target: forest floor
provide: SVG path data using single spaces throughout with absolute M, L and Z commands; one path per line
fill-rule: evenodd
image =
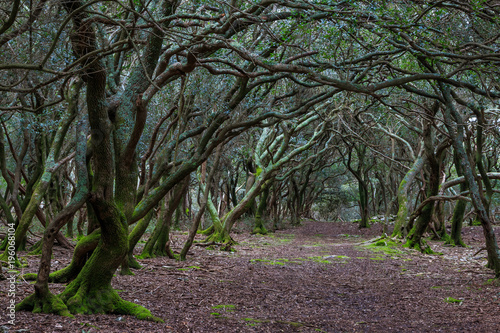
M 429 241 L 432 249 L 442 255 L 426 255 L 400 247 L 368 246 L 361 243 L 381 235 L 381 225 L 376 225 L 360 231 L 354 223 L 333 223 L 306 221 L 301 227 L 277 231 L 266 236 L 238 233 L 233 236 L 238 243 L 233 253 L 194 246 L 187 261 L 180 262 L 164 258 L 141 260 L 144 268 L 135 271 L 135 276 L 116 276 L 112 283 L 124 299 L 143 305 L 155 315 L 164 319 L 165 324 L 138 320 L 129 316 L 109 315 L 79 315 L 72 318 L 24 312 L 16 312 L 16 326 L 8 325 L 4 310 L 0 312 L 0 332 L 245 332 L 500 332 L 500 287 L 492 285 L 493 272 L 485 268 L 485 250 L 476 254 L 484 245 L 481 227 L 464 227 L 464 240 L 471 247 L 465 248 L 445 247 L 442 242 Z M 56 247 L 53 263 L 56 269 L 65 267 L 71 255 L 70 251 Z M 18 301 L 33 292 L 33 286 L 23 281 L 16 285 Z M 181 248 L 185 233 L 173 232 L 173 250 Z M 23 273 L 36 272 L 38 256 L 28 256 L 29 267 L 23 269 Z M 0 301 L 4 309 L 7 304 L 6 281 L 1 281 Z M 50 289 L 55 293 L 61 292 L 65 286 L 52 284 Z M 500 240 L 500 229 L 496 228 L 497 236 Z

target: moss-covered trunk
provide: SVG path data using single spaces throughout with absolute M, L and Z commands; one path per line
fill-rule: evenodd
M 147 241 L 141 253 L 140 258 L 150 258 L 158 256 L 166 256 L 173 258 L 174 256 L 168 245 L 169 241 L 169 237 L 172 219 L 175 211 L 179 205 L 182 197 L 189 184 L 189 177 L 186 177 L 184 181 L 175 186 L 162 208 L 160 220 L 157 223 L 153 232 Z
M 264 225 L 263 220 L 263 216 L 265 211 L 267 207 L 267 198 L 268 200 L 270 190 L 269 189 L 270 186 L 266 186 L 263 190 L 261 195 L 259 204 L 255 215 L 254 228 L 252 232 L 254 234 L 260 234 L 264 235 L 268 233 L 268 232 Z
M 463 200 L 458 200 L 456 204 L 454 209 L 453 214 L 451 221 L 450 244 L 457 246 L 462 246 L 462 247 L 466 246 L 462 239 L 462 235 L 461 235 L 463 223 L 464 216 L 467 204 L 467 201 Z M 461 184 L 460 189 L 462 192 L 462 189 L 466 190 L 466 186 Z
M 162 219 L 163 227 L 161 228 L 159 236 L 153 250 L 156 255 L 163 256 L 167 256 L 171 258 L 174 258 L 173 252 L 170 248 L 170 231 L 172 223 L 175 210 L 180 206 L 181 201 L 184 196 L 186 191 L 188 188 L 190 180 L 190 177 L 188 176 L 180 183 L 174 188 L 173 193 L 171 197 L 168 201 L 168 205 L 162 215 Z
M 147 229 L 154 214 L 154 210 L 151 210 L 145 217 L 138 221 L 134 228 L 130 233 L 128 239 L 128 252 L 121 266 L 120 275 L 134 275 L 130 268 L 140 269 L 141 265 L 138 263 L 133 254 L 135 247 L 146 230 Z
M 56 296 L 50 293 L 48 283 L 50 279 L 51 258 L 54 241 L 56 236 L 59 231 L 68 221 L 72 220 L 74 215 L 85 203 L 88 197 L 89 191 L 86 164 L 86 138 L 87 128 L 85 120 L 81 119 L 77 126 L 76 135 L 77 140 L 76 145 L 76 155 L 75 162 L 77 170 L 78 180 L 78 187 L 73 197 L 68 205 L 63 209 L 59 213 L 50 223 L 47 223 L 44 234 L 42 246 L 42 253 L 35 288 L 35 293 L 27 298 L 17 306 L 18 309 L 31 310 L 34 312 L 51 312 L 62 315 L 70 316 L 70 313 L 62 301 Z
M 436 148 L 434 137 L 432 124 L 427 121 L 423 135 L 425 154 L 428 167 L 426 171 L 426 198 L 437 195 L 439 191 L 439 185 L 441 165 L 443 155 L 446 144 L 441 144 Z M 427 229 L 431 221 L 434 211 L 435 202 L 430 200 L 423 208 L 414 225 L 409 232 L 407 239 L 407 246 L 411 248 L 416 248 L 421 249 L 422 243 L 422 236 Z M 431 116 L 435 115 L 437 111 L 437 102 L 433 109 L 429 111 Z
M 84 11 L 77 11 L 83 4 L 78 0 L 62 2 L 62 6 L 70 14 L 75 32 L 71 40 L 74 53 L 80 57 L 89 57 L 87 66 L 82 74 L 83 78 L 87 85 L 86 96 L 86 102 L 91 133 L 92 169 L 93 173 L 90 199 L 88 201 L 92 208 L 101 230 L 101 237 L 97 247 L 76 278 L 66 288 L 60 296 L 71 313 L 110 313 L 131 314 L 142 319 L 159 319 L 152 316 L 150 312 L 142 307 L 121 299 L 111 285 L 111 281 L 116 270 L 122 262 L 127 253 L 128 241 L 128 224 L 125 216 L 116 203 L 113 189 L 115 178 L 112 142 L 111 135 L 113 127 L 109 118 L 106 100 L 106 82 L 107 74 L 101 58 L 95 58 L 93 51 L 97 51 L 96 34 L 91 24 L 86 22 L 89 14 Z
M 188 237 L 181 251 L 180 256 L 180 260 L 185 260 L 189 250 L 192 245 L 198 229 L 202 217 L 206 209 L 208 200 L 209 200 L 210 186 L 214 177 L 215 172 L 218 167 L 223 145 L 219 145 L 217 149 L 213 164 L 209 174 L 206 178 L 206 184 L 203 183 L 205 177 L 206 169 L 206 163 L 203 164 L 202 169 L 202 173 L 201 177 L 198 177 L 200 188 L 204 194 L 200 203 L 200 209 L 195 217 L 192 225 L 189 231 Z M 213 206 L 212 209 L 216 209 Z
M 405 231 L 408 215 L 408 193 L 411 185 L 419 172 L 422 168 L 424 163 L 424 159 L 422 155 L 419 155 L 410 169 L 406 174 L 400 184 L 398 190 L 397 194 L 398 204 L 398 210 L 393 232 L 392 237 L 403 237 L 404 229 Z
M 455 151 L 464 173 L 464 177 L 469 188 L 471 200 L 477 214 L 477 217 L 480 222 L 483 229 L 488 257 L 488 267 L 494 270 L 496 278 L 500 278 L 500 253 L 489 215 L 489 213 L 484 205 L 476 179 L 468 157 L 463 145 L 464 140 L 464 122 L 454 105 L 454 101 L 450 87 L 440 83 L 440 88 L 445 100 L 445 123 L 452 140 Z
M 451 229 L 449 243 L 456 246 L 466 246 L 462 239 L 462 235 L 461 235 L 463 223 L 464 216 L 467 205 L 467 201 L 463 200 L 458 200 L 454 208 L 452 217 L 451 222 Z M 462 167 L 458 158 L 456 151 L 454 153 L 454 161 L 455 167 L 458 176 L 463 176 Z M 459 188 L 461 193 L 467 191 L 467 186 L 465 182 L 461 183 Z

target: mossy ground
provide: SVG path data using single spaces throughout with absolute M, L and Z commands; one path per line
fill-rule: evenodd
M 358 249 L 367 250 L 379 254 L 379 256 L 370 259 L 377 260 L 383 260 L 385 256 L 398 258 L 403 257 L 407 254 L 399 243 L 396 242 L 389 239 L 383 239 L 383 238 L 374 242 L 366 243 L 368 244 L 363 244 L 357 247 Z

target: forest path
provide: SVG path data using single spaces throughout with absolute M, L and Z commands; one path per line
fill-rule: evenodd
M 381 234 L 381 227 L 377 225 L 365 230 L 359 230 L 356 224 L 316 222 L 309 221 L 297 228 L 277 231 L 266 236 L 243 233 L 233 235 L 237 244 L 233 254 L 194 246 L 186 263 L 162 258 L 142 260 L 143 269 L 135 271 L 136 276 L 117 276 L 112 283 L 123 298 L 143 305 L 165 320 L 164 324 L 151 323 L 117 315 L 97 315 L 77 316 L 71 319 L 49 315 L 21 312 L 16 315 L 17 325 L 9 330 L 27 329 L 31 332 L 288 332 L 498 332 L 500 328 L 500 288 L 488 283 L 494 273 L 484 267 L 484 259 L 471 257 L 482 245 L 481 230 L 477 227 L 464 228 L 465 241 L 473 247 L 465 249 L 444 247 L 441 243 L 431 242 L 433 249 L 445 254 L 429 256 L 399 247 L 367 247 L 360 244 Z M 18 289 L 18 299 L 32 292 L 32 285 L 21 283 Z M 173 234 L 174 250 L 181 246 L 185 234 L 178 232 Z M 30 271 L 37 271 L 36 257 L 30 257 Z M 50 285 L 55 294 L 62 290 L 63 286 Z M 0 301 L 5 305 L 6 295 L 2 292 Z M 59 264 L 64 264 L 65 260 L 62 256 Z M 0 321 L 5 322 L 3 312 Z

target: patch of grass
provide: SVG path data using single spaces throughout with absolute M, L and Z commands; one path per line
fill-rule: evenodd
M 213 312 L 209 314 L 212 314 L 210 315 L 217 316 L 221 316 L 221 314 L 216 312 Z
M 267 265 L 277 265 L 284 266 L 285 264 L 286 263 L 279 260 L 261 259 L 252 259 L 251 258 L 250 263 L 259 263 L 257 262 L 263 263 Z
M 376 242 L 365 245 L 361 245 L 356 248 L 361 249 L 366 249 L 372 252 L 383 254 L 393 257 L 393 259 L 398 259 L 406 253 L 404 252 L 399 244 L 393 241 L 385 239 L 381 239 Z M 376 260 L 383 260 L 387 259 L 379 255 L 379 256 L 369 259 Z
M 463 301 L 461 300 L 450 297 L 448 297 L 444 299 L 445 302 L 453 304 L 458 303 L 460 305 L 461 305 Z
M 197 269 L 202 269 L 198 266 L 189 266 L 184 268 L 179 268 L 176 270 L 183 271 L 187 271 Z
M 313 257 L 308 257 L 308 259 L 314 262 L 320 263 L 331 264 L 332 262 L 328 260 L 324 259 L 324 257 L 318 256 L 311 256 Z
M 306 248 L 321 247 L 326 246 L 326 244 L 316 243 L 314 243 L 309 245 L 305 245 L 302 247 Z
M 243 318 L 244 321 L 256 323 L 261 323 L 264 321 L 256 319 L 252 318 Z
M 486 285 L 490 285 L 499 287 L 500 285 L 500 279 L 498 278 L 491 278 L 493 279 L 489 279 L 483 284 Z
M 236 306 L 231 304 L 224 304 L 220 305 L 212 306 L 212 309 L 222 309 L 228 312 L 233 311 L 235 310 Z
M 340 237 L 351 238 L 357 238 L 361 237 L 360 235 L 356 235 L 342 234 L 337 235 Z

